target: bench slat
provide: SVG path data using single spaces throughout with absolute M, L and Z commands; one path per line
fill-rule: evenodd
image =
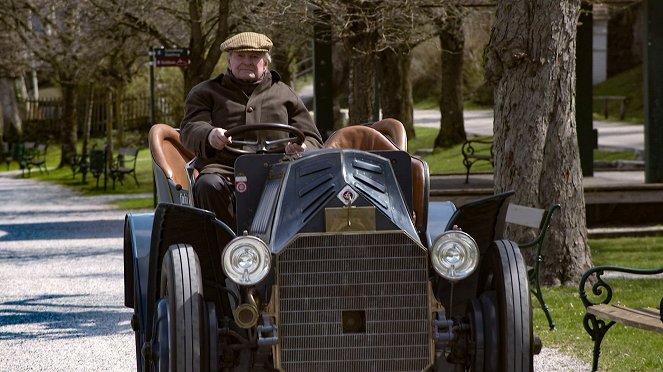
M 597 304 L 587 308 L 587 312 L 595 315 L 604 318 L 640 329 L 663 333 L 663 322 L 660 318 L 660 311 L 652 308 L 645 308 L 635 309 L 617 305 Z

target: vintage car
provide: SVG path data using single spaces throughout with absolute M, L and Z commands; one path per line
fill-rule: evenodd
M 125 305 L 134 309 L 131 325 L 135 333 L 137 367 L 139 371 L 440 371 L 532 371 L 534 354 L 540 346 L 532 332 L 532 317 L 526 268 L 516 243 L 501 239 L 505 208 L 511 193 L 496 195 L 457 207 L 449 201 L 429 201 L 429 176 L 426 163 L 404 151 L 407 145 L 402 124 L 346 127 L 330 135 L 323 149 L 292 155 L 283 153 L 284 143 L 255 133 L 287 131 L 291 141 L 303 141 L 304 135 L 293 127 L 277 124 L 248 125 L 231 130 L 236 157 L 234 182 L 236 199 L 237 226 L 227 226 L 212 213 L 194 206 L 191 192 L 197 173 L 190 165 L 194 155 L 181 145 L 177 129 L 159 123 L 150 130 L 150 147 L 153 158 L 158 204 L 153 213 L 127 214 L 124 239 Z

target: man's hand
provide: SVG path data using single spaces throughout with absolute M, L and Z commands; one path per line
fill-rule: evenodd
M 221 150 L 228 144 L 232 142 L 232 137 L 226 137 L 225 134 L 226 130 L 222 128 L 214 128 L 208 136 L 208 140 L 211 146 L 217 150 Z
M 287 144 L 285 149 L 286 153 L 298 153 L 306 151 L 307 147 L 305 143 L 301 145 L 292 142 Z

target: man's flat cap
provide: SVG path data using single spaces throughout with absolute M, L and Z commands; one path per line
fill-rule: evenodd
M 242 32 L 229 38 L 222 43 L 220 47 L 222 51 L 244 51 L 267 52 L 271 50 L 273 43 L 266 35 L 253 32 Z

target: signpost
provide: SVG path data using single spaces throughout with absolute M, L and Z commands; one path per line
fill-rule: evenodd
M 188 67 L 191 63 L 190 54 L 190 50 L 187 48 L 180 48 L 170 49 L 161 48 L 157 49 L 154 49 L 154 56 L 156 64 L 156 67 Z
M 150 61 L 149 65 L 150 85 L 151 125 L 156 124 L 155 86 L 154 81 L 154 67 L 175 67 L 186 68 L 191 64 L 190 49 L 186 48 L 151 48 L 149 52 L 149 57 Z M 157 198 L 155 181 L 153 176 L 153 190 L 154 206 L 157 206 Z

